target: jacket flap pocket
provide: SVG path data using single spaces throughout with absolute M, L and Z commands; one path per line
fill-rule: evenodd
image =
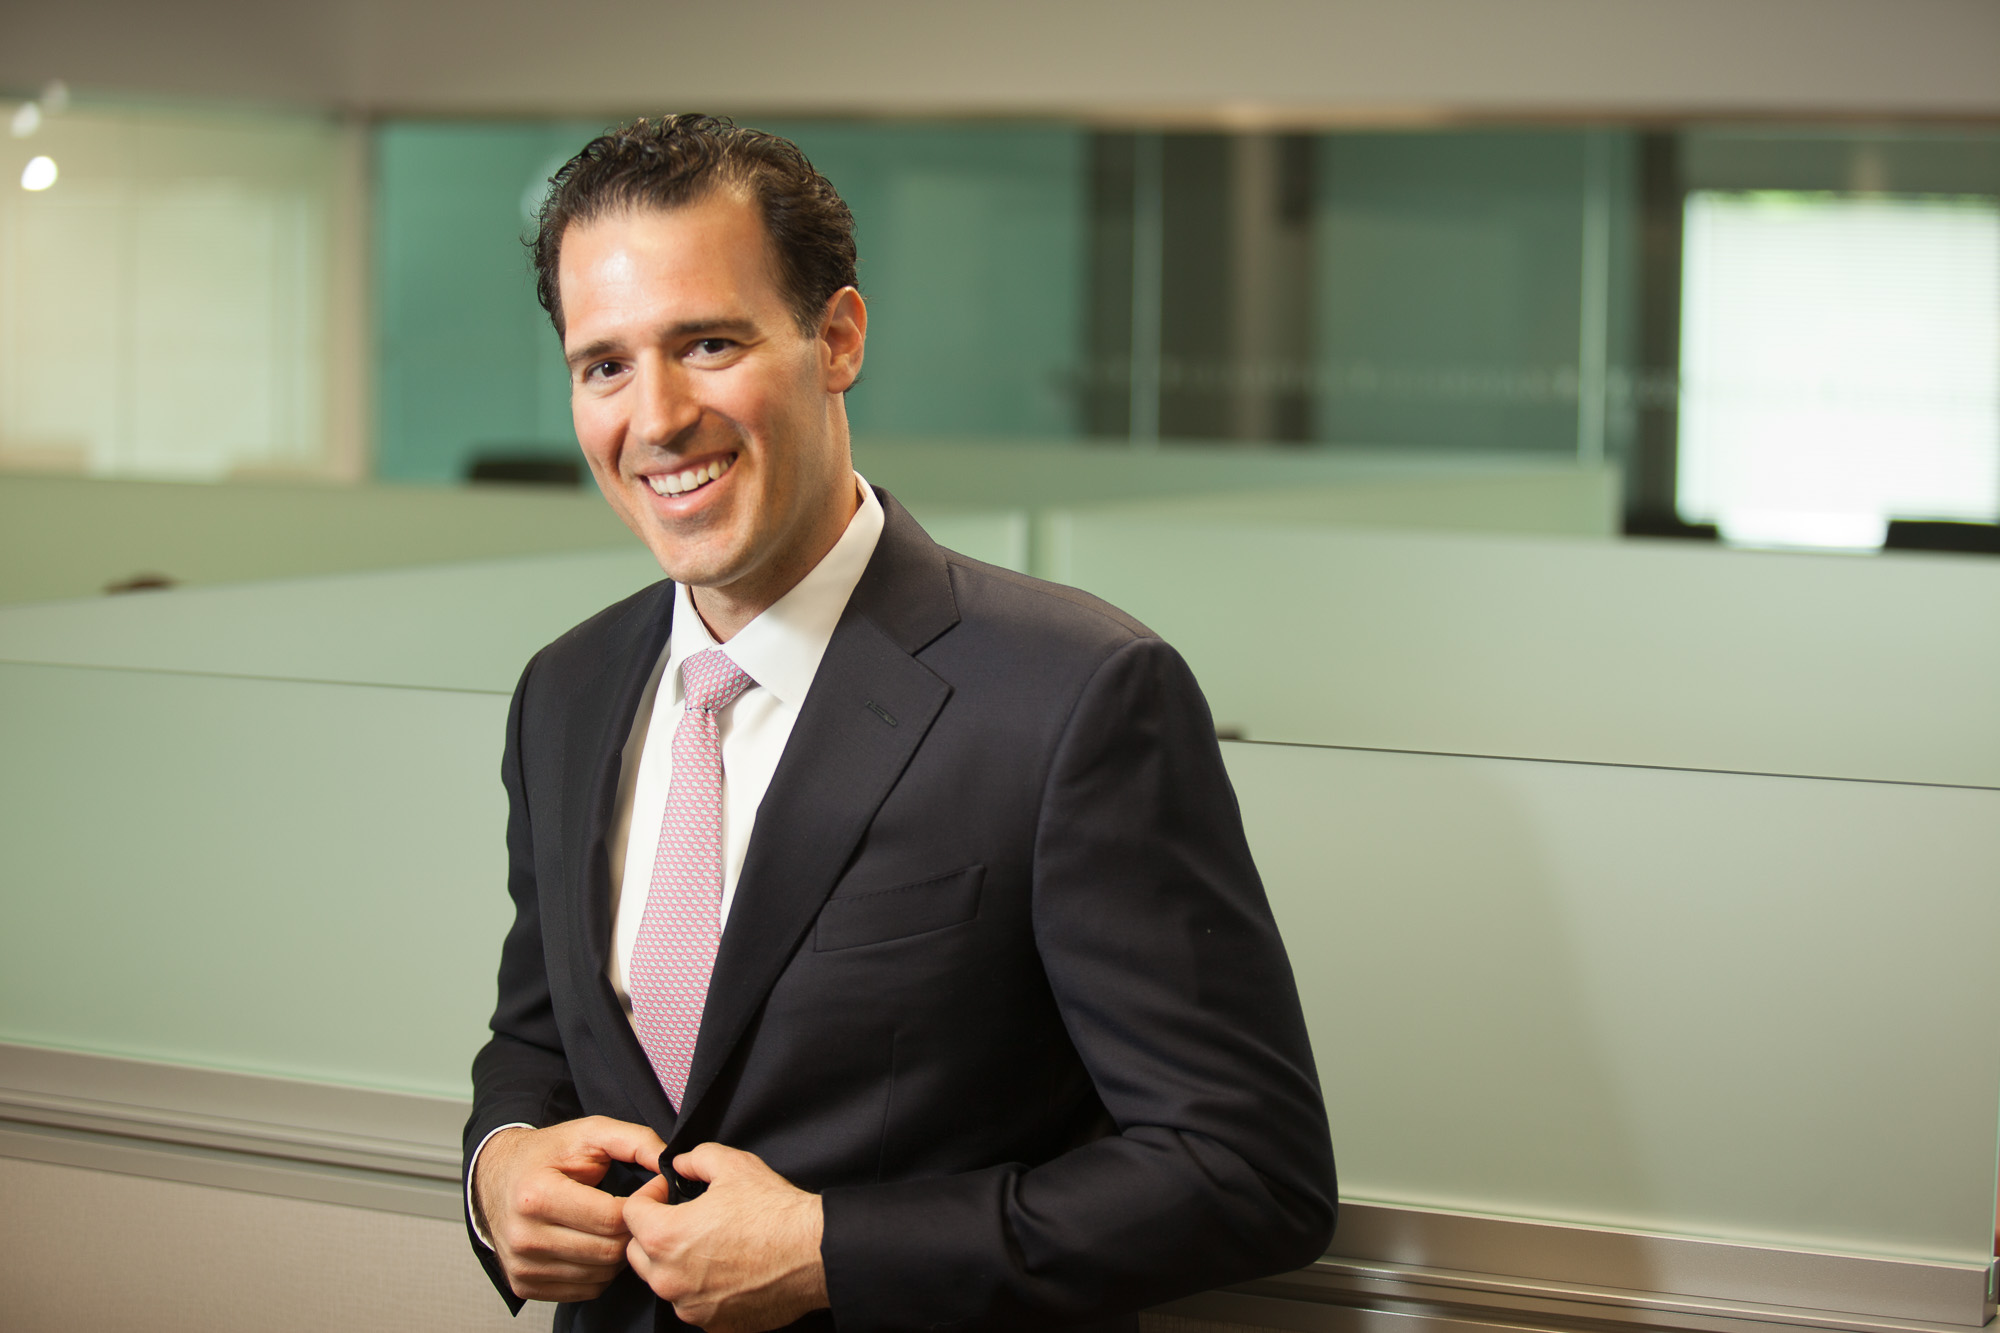
M 819 916 L 814 941 L 816 951 L 837 950 L 917 935 L 964 922 L 977 915 L 984 868 L 979 863 L 957 871 L 889 889 L 829 898 Z

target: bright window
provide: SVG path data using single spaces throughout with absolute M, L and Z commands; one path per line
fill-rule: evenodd
M 1726 539 L 1747 544 L 1854 548 L 1879 546 L 1887 520 L 1894 517 L 1991 521 L 2000 515 L 2000 202 L 1989 198 L 1865 196 L 1796 192 L 1694 192 L 1686 204 L 1677 500 L 1684 520 L 1717 523 Z

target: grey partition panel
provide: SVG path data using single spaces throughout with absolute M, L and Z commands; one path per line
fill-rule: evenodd
M 0 608 L 0 662 L 10 661 L 508 692 L 533 652 L 578 622 L 663 577 L 654 557 L 635 541 L 622 550 L 536 556 L 15 606 Z M 924 519 L 939 542 L 984 560 L 1021 570 L 1026 566 L 1029 522 L 1024 511 L 944 511 Z
M 2000 562 L 1940 556 L 1839 557 L 1740 552 L 1680 544 L 1342 530 L 1264 522 L 1070 512 L 1046 525 L 1051 574 L 1101 595 L 1139 617 L 1181 649 L 1199 676 L 1219 722 L 1257 739 L 1990 785 L 2000 777 Z
M 493 695 L 0 664 L 0 988 L 0 1039 L 438 1095 L 462 1095 L 491 1004 L 499 941 L 509 918 L 501 837 L 505 811 L 497 774 L 507 699 Z
M 107 585 L 149 573 L 186 585 L 209 585 L 621 547 L 631 538 L 595 490 L 497 485 L 446 487 L 238 480 L 220 484 L 0 473 L 0 604 L 99 595 Z
M 1191 522 L 1200 530 L 1224 521 L 1251 525 L 1350 526 L 1434 531 L 1503 532 L 1567 536 L 1610 537 L 1618 530 L 1620 478 L 1612 468 L 1569 465 L 1493 475 L 1468 468 L 1464 473 L 1352 480 L 1340 485 L 1300 485 L 1265 491 L 1209 492 L 1194 496 L 1114 502 L 1094 507 L 1096 512 L 1177 525 Z
M 1343 488 L 1403 482 L 1468 480 L 1553 475 L 1558 467 L 1545 455 L 1513 455 L 1449 450 L 1343 446 L 1277 447 L 1164 440 L 1155 447 L 1132 449 L 1124 441 L 1040 442 L 1032 440 L 886 439 L 862 433 L 853 444 L 856 466 L 869 480 L 890 490 L 922 519 L 936 507 L 981 509 L 1095 506 L 1147 498 L 1212 497 L 1240 492 Z
M 1255 852 L 1294 961 L 1332 1114 L 1344 1194 L 1354 1198 L 1860 1253 L 1982 1263 L 1991 1254 L 2000 1061 L 1990 1022 L 2000 1007 L 1999 793 L 1993 791 L 1234 743 L 1225 748 Z
M 662 577 L 650 554 L 635 545 L 628 551 L 569 554 L 235 585 L 0 608 L 0 660 L 310 680 L 509 692 L 534 651 L 588 615 Z

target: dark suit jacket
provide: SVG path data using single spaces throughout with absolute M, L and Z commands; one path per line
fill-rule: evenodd
M 832 638 L 760 810 L 718 955 L 681 1115 L 670 1108 L 605 977 L 611 931 L 606 835 L 631 717 L 669 630 L 672 584 L 661 583 L 591 618 L 537 654 L 513 695 L 504 762 L 514 923 L 503 948 L 492 1040 L 476 1057 L 468 1153 L 496 1126 L 599 1114 L 653 1126 L 677 1153 L 710 1139 L 757 1153 L 794 1184 L 823 1194 L 826 1280 L 840 1330 L 1131 1326 L 1129 1312 L 1179 1295 L 1311 1262 L 1330 1238 L 1336 1198 L 1327 1124 L 1292 976 L 1246 844 L 1205 703 L 1183 661 L 1147 629 L 1100 600 L 941 550 L 886 493 L 886 530 Z M 558 1327 L 629 1330 L 680 1326 L 629 1270 L 595 1302 L 564 1308 Z M 604 1187 L 627 1194 L 644 1176 L 622 1168 Z M 493 1256 L 474 1244 L 505 1295 Z

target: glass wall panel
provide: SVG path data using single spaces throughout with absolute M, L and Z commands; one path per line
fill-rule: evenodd
M 909 124 L 816 120 L 766 124 L 800 143 L 853 207 L 872 319 L 869 370 L 849 404 L 859 438 L 1294 442 L 1597 459 L 1619 456 L 1630 440 L 1636 279 L 1633 136 L 1601 131 L 1292 134 L 1096 132 L 1051 125 Z M 522 276 L 517 241 L 539 180 L 597 127 L 578 123 L 485 123 L 389 123 L 378 132 L 381 475 L 438 480 L 464 475 L 470 456 L 497 448 L 565 445 L 568 435 L 552 358 Z
M 558 342 L 535 298 L 523 240 L 549 175 L 602 127 L 595 122 L 390 123 L 377 129 L 375 141 L 376 201 L 377 438 L 376 475 L 399 482 L 464 480 L 472 460 L 483 453 L 573 455 L 566 375 Z
M 1614 465 L 1627 476 L 1628 531 L 1705 532 L 1718 507 L 1698 478 L 1752 467 L 1762 508 L 1814 508 L 1826 485 L 1849 485 L 1823 430 L 1805 454 L 1772 463 L 1770 423 L 1816 411 L 1880 438 L 1895 490 L 1920 471 L 1908 432 L 1821 404 L 1800 384 L 1779 384 L 1733 463 L 1700 441 L 1715 413 L 1683 397 L 1684 356 L 1747 367 L 1804 323 L 1825 333 L 1833 287 L 1806 281 L 1807 301 L 1774 292 L 1769 265 L 1694 271 L 1689 199 L 1794 191 L 1847 200 L 1953 200 L 1974 212 L 2000 198 L 2000 138 L 1976 133 L 1575 129 L 1291 133 L 1095 130 L 1059 124 L 810 120 L 768 122 L 804 147 L 853 206 L 873 319 L 868 373 L 849 401 L 858 441 L 1276 445 L 1330 452 Z M 519 242 L 543 179 L 598 127 L 594 122 L 385 123 L 377 132 L 378 475 L 431 482 L 462 478 L 478 454 L 573 451 L 555 342 L 532 298 Z M 1943 337 L 1957 352 L 1924 360 L 1936 394 L 1988 401 L 1994 378 L 1954 368 L 1992 360 L 1954 330 L 2000 323 L 2000 305 L 1972 269 L 1927 241 L 1904 246 L 1956 303 L 1949 329 L 1923 313 L 1856 319 L 1857 349 Z M 2000 442 L 1973 411 L 1959 467 L 1975 490 L 2000 469 Z M 1990 518 L 2000 495 L 1986 496 L 1890 506 L 1929 517 Z M 1885 274 L 1886 290 L 1914 291 L 1914 281 Z
M 764 127 L 795 140 L 838 189 L 855 214 L 861 285 L 872 315 L 863 383 L 848 398 L 856 434 L 880 437 L 1064 439 L 1079 433 L 1077 370 L 1085 323 L 1086 135 L 1070 127 L 878 125 L 816 121 L 766 123 Z
M 837 186 L 855 214 L 863 290 L 872 307 L 865 379 L 848 400 L 856 432 L 874 437 L 1065 438 L 1075 435 L 1078 406 L 1074 375 L 1083 325 L 1083 136 L 1076 130 L 1038 127 L 949 127 L 812 121 L 765 126 L 798 142 Z M 522 239 L 547 177 L 603 127 L 595 123 L 409 123 L 381 126 L 377 139 L 379 476 L 401 480 L 446 481 L 462 478 L 479 454 L 572 452 L 566 380 L 557 341 L 534 298 Z
M 1316 438 L 1324 441 L 1552 454 L 1578 453 L 1580 411 L 1604 412 L 1609 370 L 1629 360 L 1630 303 L 1618 282 L 1630 271 L 1630 137 L 1551 130 L 1546 132 L 1333 134 L 1320 141 L 1316 244 L 1319 354 Z M 1611 449 L 1615 453 L 1629 427 L 1614 413 Z
M 1090 334 L 1085 413 L 1087 433 L 1148 444 L 1161 440 L 1304 442 L 1312 438 L 1311 382 L 1314 141 L 1297 133 L 1099 133 L 1092 144 Z

